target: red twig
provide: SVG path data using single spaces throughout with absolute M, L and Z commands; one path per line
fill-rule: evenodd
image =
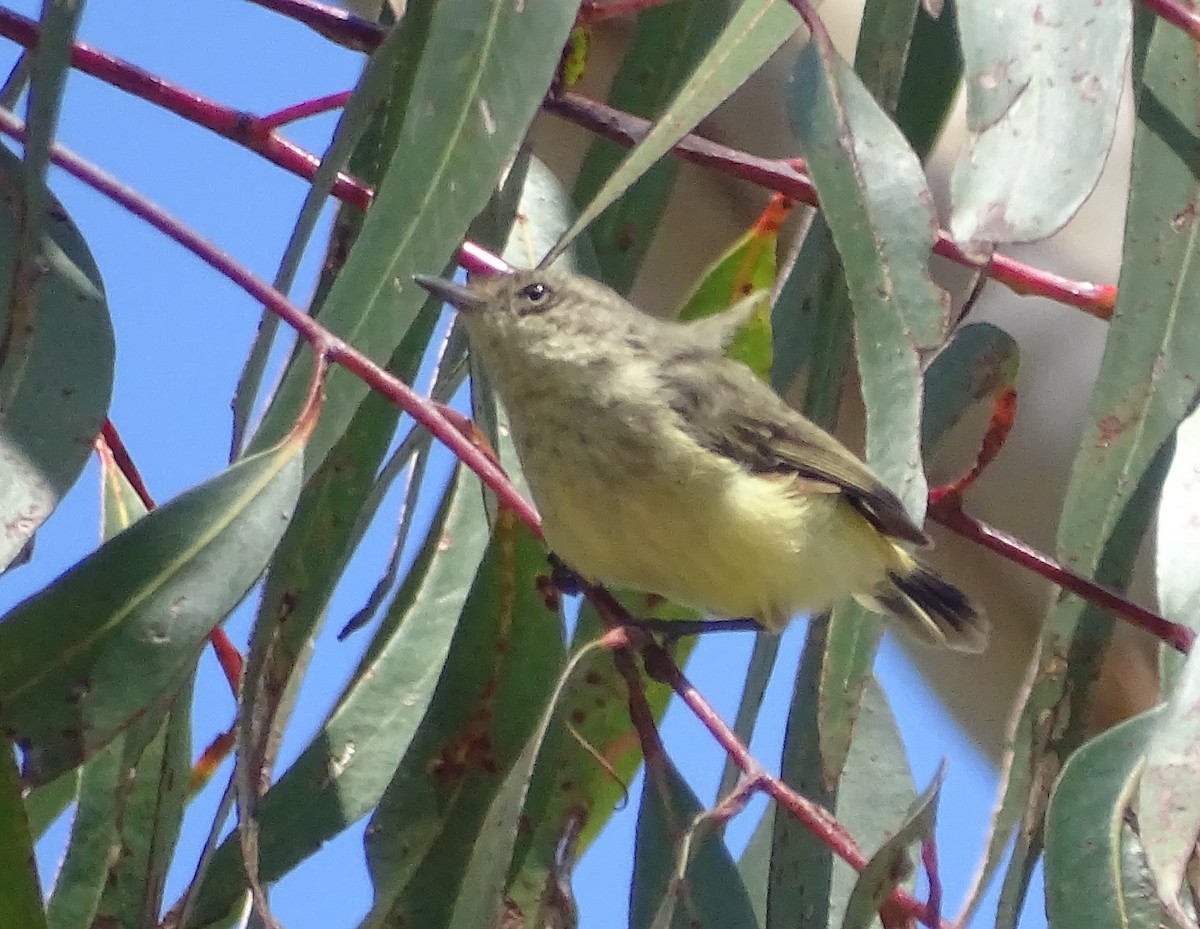
M 1196 41 L 1200 41 L 1200 14 L 1176 0 L 1142 0 L 1142 4 L 1161 18 L 1185 32 Z
M 259 118 L 259 124 L 275 128 L 336 109 L 343 107 L 351 96 L 352 91 L 344 91 L 303 101 Z
M 926 907 L 931 920 L 936 923 L 941 921 L 943 887 L 940 874 L 936 836 L 931 834 L 924 838 L 921 845 L 921 858 L 928 882 L 928 895 Z
M 984 273 L 1022 295 L 1039 295 L 1080 309 L 1104 319 L 1110 318 L 1115 299 L 1116 287 L 1074 280 L 1029 266 L 998 253 L 984 266 L 970 258 L 955 244 L 946 232 L 939 230 L 933 250 L 935 254 Z M 683 159 L 717 169 L 727 176 L 740 178 L 813 206 L 819 206 L 816 190 L 799 161 L 761 158 L 689 133 L 674 147 L 673 152 Z M 545 100 L 544 109 L 627 147 L 632 147 L 643 138 L 651 125 L 648 121 L 574 93 L 565 93 Z
M 271 9 L 308 26 L 337 44 L 360 51 L 371 52 L 382 40 L 385 31 L 379 26 L 348 14 L 342 10 L 306 0 L 251 0 L 259 5 Z M 1144 5 L 1158 16 L 1200 41 L 1200 14 L 1177 0 L 1140 0 Z M 636 8 L 655 4 L 655 0 L 614 0 L 608 4 L 592 3 L 602 14 L 606 14 L 609 7 L 619 8 L 625 6 Z
M 84 43 L 77 42 L 72 46 L 71 65 L 118 88 L 161 107 L 243 146 L 296 175 L 311 180 L 320 162 L 318 157 L 277 134 L 273 125 L 252 114 L 234 109 L 177 86 L 126 61 L 98 50 Z M 36 48 L 40 31 L 36 23 L 8 9 L 0 8 L 0 34 L 28 48 Z M 369 203 L 371 191 L 362 183 L 343 173 L 339 175 L 333 186 L 333 195 L 364 210 Z
M 540 533 L 540 521 L 535 509 L 517 492 L 501 469 L 446 419 L 441 406 L 420 395 L 369 358 L 334 335 L 289 301 L 280 293 L 224 252 L 135 191 L 60 146 L 52 147 L 52 161 L 77 179 L 118 203 L 190 251 L 241 288 L 297 332 L 319 354 L 349 370 L 370 387 L 403 409 L 444 444 L 494 491 L 501 503 L 510 507 L 531 528 Z M 24 142 L 24 128 L 12 113 L 0 109 L 0 132 Z
M 321 159 L 275 133 L 279 113 L 265 118 L 231 108 L 176 86 L 128 62 L 81 43 L 74 44 L 71 63 L 79 69 L 244 146 L 292 173 L 311 181 Z M 1115 301 L 1116 287 L 1077 281 L 1035 268 L 997 253 L 984 268 L 960 250 L 945 232 L 940 232 L 933 252 L 970 268 L 978 269 L 1022 295 L 1040 295 L 1108 319 Z M 817 205 L 816 191 L 802 169 L 786 161 L 761 158 L 691 135 L 685 136 L 673 150 L 678 156 L 782 193 L 809 205 Z M 575 94 L 564 94 L 547 100 L 544 108 L 627 147 L 644 137 L 649 122 Z M 373 35 L 369 49 L 382 39 L 383 29 L 338 10 L 296 0 L 255 0 L 261 4 L 310 25 L 321 23 L 321 32 L 336 40 L 344 24 L 351 36 Z M 0 7 L 0 34 L 30 48 L 37 46 L 37 23 Z M 332 195 L 365 210 L 373 194 L 369 186 L 342 172 L 334 183 Z M 464 264 L 470 271 L 497 268 L 494 257 L 485 258 L 478 269 L 470 264 L 477 256 L 466 252 Z M 301 110 L 312 104 L 306 101 L 295 106 Z
M 132 459 L 114 424 L 106 418 L 101 429 L 101 434 L 112 456 L 113 462 L 136 493 L 147 511 L 155 509 L 156 505 L 138 469 Z
M 385 33 L 383 28 L 376 23 L 356 16 L 340 8 L 306 0 L 251 0 L 251 2 L 305 25 L 337 44 L 355 51 L 370 53 L 379 45 Z
M 1093 604 L 1107 610 L 1132 625 L 1145 630 L 1182 653 L 1189 653 L 1196 634 L 1187 627 L 1171 622 L 1112 591 L 1084 578 L 1014 537 L 968 515 L 963 511 L 961 497 L 938 488 L 930 492 L 927 516 L 959 534 L 1053 582 Z

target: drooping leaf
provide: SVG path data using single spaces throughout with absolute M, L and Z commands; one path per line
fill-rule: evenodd
M 416 0 L 406 5 L 405 14 L 373 52 L 340 117 L 333 136 L 310 183 L 272 285 L 285 293 L 290 289 L 325 202 L 348 159 L 352 175 L 374 188 L 396 143 L 394 135 L 402 124 L 432 12 L 433 0 Z M 264 311 L 258 331 L 234 393 L 231 459 L 241 448 L 279 322 L 275 315 Z M 355 233 L 362 222 L 359 208 L 345 205 L 339 209 L 338 225 L 353 225 Z M 332 239 L 340 243 L 346 234 L 344 229 L 335 229 Z M 318 287 L 317 307 L 329 288 Z
M 422 105 L 406 109 L 403 129 L 359 235 L 319 314 L 320 322 L 376 360 L 389 358 L 425 300 L 426 294 L 410 279 L 413 273 L 442 269 L 461 241 L 471 219 L 482 209 L 526 132 L 550 82 L 578 6 L 566 0 L 515 5 L 503 0 L 442 0 L 436 5 L 411 94 Z M 346 371 L 334 370 L 326 386 L 326 404 L 306 454 L 307 474 L 317 469 L 367 393 L 366 384 Z M 293 419 L 310 380 L 312 358 L 304 352 L 294 358 L 253 440 L 251 449 L 273 441 Z
M 866 929 L 874 923 L 882 905 L 895 889 L 911 876 L 913 870 L 909 854 L 911 846 L 932 836 L 936 823 L 937 803 L 946 768 L 944 762 L 930 786 L 915 800 L 898 827 L 871 857 L 857 878 L 847 904 L 841 929 Z
M 799 24 L 799 17 L 783 0 L 744 0 L 707 53 L 644 138 L 612 171 L 562 238 L 569 242 L 618 199 L 685 135 L 721 104 L 779 49 Z
M 355 672 L 323 727 L 304 751 L 262 797 L 259 808 L 261 878 L 266 884 L 278 879 L 375 806 L 412 741 L 440 677 L 459 615 L 488 539 L 478 490 L 466 484 L 460 468 L 451 480 L 414 563 Z M 206 926 L 225 917 L 240 901 L 246 884 L 237 834 L 227 837 L 217 851 L 199 893 L 189 926 Z
M 607 94 L 607 104 L 625 112 L 653 120 L 663 110 L 729 18 L 729 0 L 688 0 L 645 9 L 636 19 L 618 71 Z M 666 158 L 650 166 L 623 197 L 590 224 L 589 233 L 599 261 L 600 273 L 596 275 L 621 293 L 629 292 L 671 197 L 679 168 Z M 576 179 L 573 196 L 576 203 L 587 204 L 608 180 L 624 156 L 624 149 L 605 139 L 595 139 L 589 147 Z
M 236 606 L 264 568 L 286 526 L 300 488 L 303 442 L 291 435 L 280 444 L 246 460 L 156 510 L 110 540 L 47 587 L 13 609 L 0 624 L 0 725 L 23 749 L 26 781 L 43 784 L 86 759 L 182 684 L 209 632 Z
M 1152 710 L 1112 728 L 1083 747 L 1067 762 L 1054 787 L 1046 815 L 1046 914 L 1051 929 L 1092 925 L 1098 929 L 1155 929 L 1171 922 L 1140 877 L 1134 855 L 1130 855 L 1131 834 L 1125 822 L 1125 813 L 1136 792 L 1138 767 L 1148 738 L 1162 715 Z
M 463 606 L 443 672 L 420 726 L 368 825 L 364 840 L 375 899 L 363 926 L 418 925 L 432 927 L 449 925 L 455 906 L 498 909 L 507 860 L 495 862 L 502 886 L 496 886 L 494 873 L 484 886 L 468 884 L 469 861 L 481 841 L 496 854 L 497 828 L 487 817 L 542 714 L 563 659 L 562 621 L 556 612 L 548 609 L 534 581 L 545 569 L 544 546 L 509 513 L 503 511 Z
M 826 43 L 811 41 L 800 54 L 794 74 L 790 100 L 793 123 L 844 266 L 854 309 L 856 347 L 867 416 L 867 460 L 879 477 L 896 491 L 918 523 L 923 515 L 927 489 L 920 454 L 921 378 L 919 348 L 935 348 L 943 339 L 948 307 L 944 294 L 933 283 L 926 266 L 935 230 L 931 199 L 921 166 L 901 134 L 834 49 Z
M 83 238 L 61 205 L 51 198 L 41 221 L 39 271 L 16 307 L 6 296 L 0 304 L 0 452 L 5 478 L 0 484 L 0 568 L 10 564 L 79 476 L 106 415 L 112 389 L 114 342 L 100 275 Z M 22 164 L 10 151 L 0 148 L 0 295 L 11 292 L 21 236 L 19 218 L 28 208 L 22 197 Z
M 1058 558 L 1075 570 L 1118 588 L 1127 584 L 1141 539 L 1152 515 L 1165 469 L 1165 443 L 1195 402 L 1200 373 L 1200 328 L 1196 320 L 1200 281 L 1195 271 L 1196 225 L 1178 206 L 1200 196 L 1195 166 L 1196 136 L 1179 128 L 1200 125 L 1200 102 L 1189 83 L 1200 65 L 1196 46 L 1173 26 L 1158 21 L 1145 61 L 1138 110 L 1119 297 L 1064 503 L 1058 534 Z M 998 864 L 1012 828 L 1024 818 L 1001 900 L 1005 926 L 1015 923 L 1041 845 L 1041 826 L 1051 777 L 1083 737 L 1083 708 L 1112 628 L 1112 616 L 1063 595 L 1047 619 L 1005 777 L 982 877 L 986 880 Z M 1070 654 L 1069 669 L 1060 659 Z
M 665 754 L 650 758 L 649 753 L 637 823 L 633 879 L 630 897 L 630 926 L 634 929 L 684 929 L 691 926 L 755 929 L 757 924 L 749 896 L 719 831 L 715 829 L 689 785 Z
M 1167 706 L 1157 714 L 1146 744 L 1145 760 L 1137 796 L 1141 841 L 1148 864 L 1163 899 L 1176 906 L 1200 833 L 1200 650 L 1190 655 Z
M 1002 243 L 1038 241 L 1060 230 L 1094 189 L 1113 143 L 1131 38 L 1131 5 L 1120 0 L 1022 0 L 1001 5 L 962 3 L 958 12 L 966 70 L 967 117 L 971 138 L 953 173 L 951 230 L 955 239 L 969 248 L 984 249 Z M 1065 24 L 1087 24 L 1082 28 L 1064 28 Z
M 0 832 L 6 839 L 0 843 L 0 925 L 25 929 L 45 929 L 46 924 L 34 855 L 32 835 L 22 802 L 20 777 L 11 745 L 5 744 L 0 747 Z
M 1200 415 L 1194 412 L 1183 421 L 1176 433 L 1173 458 L 1165 480 L 1157 517 L 1156 574 L 1156 591 L 1163 615 L 1200 632 L 1200 479 Z M 1165 649 L 1161 659 L 1165 689 L 1169 691 L 1171 683 L 1183 665 L 1183 657 Z

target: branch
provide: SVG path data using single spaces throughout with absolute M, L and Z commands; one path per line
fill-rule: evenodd
M 133 64 L 77 41 L 72 47 L 71 64 L 77 69 L 197 124 L 254 152 L 280 167 L 307 180 L 312 180 L 321 158 L 279 135 L 274 124 L 266 119 L 227 106 L 175 85 Z M 10 10 L 0 7 L 0 34 L 28 48 L 36 48 L 40 34 L 37 23 Z M 334 195 L 365 210 L 370 201 L 371 191 L 365 184 L 342 172 L 333 185 Z
M 1121 595 L 1081 576 L 1008 534 L 968 515 L 963 511 L 961 499 L 957 494 L 940 492 L 936 488 L 929 494 L 928 517 L 962 536 L 1026 568 L 1095 605 L 1107 610 L 1135 627 L 1145 630 L 1182 653 L 1189 653 L 1195 638 L 1195 632 L 1186 626 L 1171 622 Z
M 984 265 L 968 257 L 943 230 L 939 230 L 933 250 L 935 254 L 982 273 L 1022 295 L 1039 295 L 1083 310 L 1102 319 L 1110 319 L 1116 296 L 1116 287 L 1077 281 L 1039 269 L 997 253 Z M 766 159 L 690 134 L 673 147 L 673 153 L 686 160 L 719 170 L 724 175 L 745 180 L 818 208 L 817 191 L 797 160 Z M 565 93 L 545 100 L 544 109 L 628 148 L 636 145 L 650 129 L 651 122 L 573 93 Z
M 51 149 L 52 162 L 79 180 L 119 204 L 203 260 L 208 265 L 233 282 L 299 334 L 320 355 L 352 372 L 371 388 L 408 413 L 476 473 L 496 493 L 500 502 L 513 510 L 528 526 L 540 535 L 540 521 L 535 509 L 517 492 L 500 467 L 450 422 L 443 406 L 425 398 L 356 349 L 330 332 L 239 262 L 143 196 L 56 143 Z M 10 111 L 0 109 L 0 132 L 24 143 L 24 126 Z

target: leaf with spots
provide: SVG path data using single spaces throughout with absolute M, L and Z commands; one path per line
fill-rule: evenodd
M 18 605 L 0 623 L 0 728 L 22 748 L 26 783 L 43 784 L 84 761 L 182 684 L 209 633 L 238 604 L 264 568 L 287 525 L 301 485 L 303 441 L 291 435 L 280 444 L 243 461 L 156 510 L 116 536 L 40 592 Z

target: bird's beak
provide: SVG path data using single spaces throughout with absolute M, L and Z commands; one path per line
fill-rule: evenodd
M 470 312 L 482 309 L 486 302 L 484 297 L 468 288 L 449 280 L 417 274 L 413 276 L 413 281 L 433 296 L 437 297 L 450 304 L 460 311 Z

